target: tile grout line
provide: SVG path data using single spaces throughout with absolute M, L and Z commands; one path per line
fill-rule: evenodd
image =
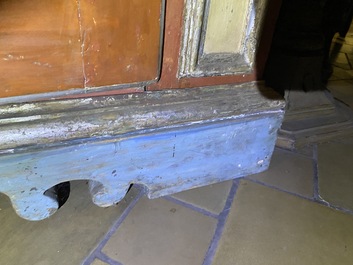
M 325 206 L 334 210 L 348 214 L 353 215 L 353 211 L 349 209 L 344 208 L 339 206 L 335 206 L 335 205 L 329 203 L 329 202 L 322 200 L 312 200 L 312 201 L 324 206 Z
M 289 191 L 272 185 L 262 182 L 258 180 L 250 179 L 245 179 L 252 182 L 266 187 L 269 188 L 282 192 L 298 197 L 304 199 L 312 201 L 313 199 L 314 198 L 308 197 L 306 197 L 300 194 Z
M 353 211 L 349 209 L 344 208 L 339 206 L 336 206 L 327 201 L 324 200 L 320 195 L 319 181 L 319 177 L 318 172 L 319 174 L 318 164 L 319 166 L 318 157 L 318 148 L 317 143 L 314 147 L 314 196 L 313 201 L 325 206 L 333 209 L 339 211 L 349 214 L 353 214 Z
M 81 265 L 91 265 L 91 264 L 97 256 L 106 255 L 103 253 L 101 251 L 106 244 L 110 238 L 116 231 L 120 226 L 139 200 L 145 194 L 144 189 L 136 185 L 139 189 L 139 193 L 137 195 L 130 203 L 127 207 L 111 227 L 104 237 L 103 238 L 99 243 L 98 245 L 84 261 Z
M 302 199 L 325 206 L 334 210 L 335 210 L 348 214 L 353 215 L 353 211 L 348 209 L 333 205 L 319 198 L 318 200 L 298 194 L 285 190 L 282 189 L 275 186 L 270 185 L 257 180 L 247 179 L 247 180 L 262 186 L 276 190 L 280 192 L 283 192 Z
M 164 199 L 179 205 L 197 212 L 209 217 L 217 219 L 219 218 L 219 215 L 213 213 L 200 207 L 194 205 L 190 203 L 185 202 L 171 196 L 163 196 L 165 197 L 161 197 Z
M 312 159 L 312 155 L 309 155 L 295 151 L 296 150 L 289 150 L 284 148 L 278 147 L 276 146 L 274 150 L 282 151 L 289 154 L 294 155 L 295 155 L 299 156 L 303 158 Z
M 314 200 L 320 200 L 319 189 L 319 181 L 318 172 L 319 174 L 318 165 L 318 146 L 316 143 L 313 147 L 313 168 L 314 172 L 313 181 L 313 196 Z
M 111 258 L 105 254 L 100 251 L 100 252 L 97 253 L 96 258 L 97 258 L 102 261 L 110 265 L 123 265 L 123 264 Z
M 349 58 L 347 53 L 344 53 L 347 61 L 351 71 L 353 69 L 352 66 L 352 65 Z
M 218 218 L 218 222 L 216 228 L 213 238 L 212 238 L 208 249 L 205 256 L 203 263 L 203 265 L 211 265 L 216 252 L 217 247 L 222 235 L 230 210 L 231 207 L 235 197 L 239 184 L 239 179 L 234 179 L 233 182 L 231 189 L 229 193 L 224 207 Z
M 320 196 L 319 181 L 319 177 L 318 172 L 319 174 L 318 165 L 319 165 L 318 158 L 318 144 L 314 145 L 313 153 L 314 153 L 314 179 L 314 197 L 313 202 L 315 202 L 319 204 L 338 211 L 348 214 L 353 215 L 353 211 L 349 209 L 344 208 L 339 206 L 336 206 L 326 201 Z

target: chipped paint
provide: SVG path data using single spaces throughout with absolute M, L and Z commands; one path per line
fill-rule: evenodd
M 219 123 L 179 128 L 151 134 L 131 135 L 123 139 L 116 139 L 108 142 L 100 141 L 26 153 L 0 156 L 0 171 L 2 175 L 0 179 L 0 191 L 9 196 L 16 211 L 21 217 L 31 220 L 37 220 L 45 218 L 52 214 L 55 203 L 43 195 L 45 190 L 56 184 L 70 180 L 85 179 L 90 180 L 90 189 L 93 202 L 98 205 L 104 207 L 115 204 L 122 199 L 131 183 L 138 183 L 144 185 L 148 191 L 149 198 L 153 198 L 181 191 L 259 172 L 267 169 L 276 139 L 276 132 L 268 130 L 269 123 L 278 128 L 282 119 L 282 115 L 278 113 L 274 115 L 263 115 L 250 120 L 226 121 Z M 238 137 L 233 137 L 235 131 Z
M 267 169 L 272 154 L 278 130 L 284 116 L 284 102 L 269 89 L 257 83 L 223 86 L 196 89 L 114 96 L 91 99 L 15 104 L 0 107 L 0 121 L 2 128 L 0 140 L 0 191 L 9 197 L 17 214 L 28 220 L 40 220 L 48 217 L 56 211 L 58 203 L 55 199 L 44 195 L 46 190 L 59 183 L 73 180 L 84 179 L 88 180 L 93 202 L 99 206 L 105 207 L 119 202 L 124 196 L 131 183 L 138 183 L 145 186 L 149 197 L 152 198 L 259 172 Z
M 90 99 L 83 99 L 42 102 L 27 104 L 15 104 L 0 106 L 0 124 L 2 124 L 2 137 L 0 137 L 0 150 L 19 148 L 23 146 L 33 146 L 37 148 L 50 144 L 57 144 L 77 139 L 85 139 L 93 137 L 101 137 L 121 135 L 137 131 L 161 129 L 206 123 L 210 123 L 233 119 L 239 119 L 245 116 L 257 115 L 267 112 L 281 112 L 284 107 L 284 102 L 271 90 L 258 83 L 231 85 L 179 91 L 180 90 L 113 96 Z
M 191 0 L 185 0 L 183 31 L 178 73 L 178 77 L 193 77 L 221 75 L 247 74 L 254 70 L 255 61 L 255 54 L 259 41 L 259 37 L 264 16 L 264 12 L 269 1 L 265 0 L 248 0 L 240 1 L 235 5 L 239 6 L 240 3 L 247 6 L 249 15 L 245 15 L 245 23 L 238 22 L 233 25 L 235 28 L 230 27 L 228 31 L 232 33 L 226 34 L 226 28 L 217 32 L 217 26 L 211 28 L 212 34 L 209 33 L 208 23 L 212 12 L 212 6 L 225 5 L 227 1 L 219 1 L 201 0 L 197 1 Z M 218 43 L 218 39 L 222 36 L 217 36 L 223 32 L 223 37 L 229 38 L 235 34 L 239 39 L 240 47 L 235 51 L 231 51 L 235 46 L 226 46 L 232 49 L 226 49 L 222 43 Z M 234 13 L 227 14 L 230 16 L 234 15 L 234 20 L 238 20 L 244 10 L 243 6 L 241 11 L 235 10 Z M 224 48 L 211 49 L 207 46 L 209 42 L 215 42 Z M 225 17 L 219 14 L 220 10 L 215 14 L 218 19 L 224 19 Z M 235 31 L 243 32 L 245 34 L 236 34 Z M 228 3 L 234 5 L 234 0 Z M 242 31 L 237 27 L 244 27 Z M 238 40 L 233 38 L 234 42 Z

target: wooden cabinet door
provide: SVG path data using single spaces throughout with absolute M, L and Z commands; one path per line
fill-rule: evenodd
M 99 0 L 5 0 L 0 2 L 0 98 L 42 93 L 49 95 L 61 95 L 139 85 L 145 85 L 153 82 L 159 78 L 159 70 L 163 0 Z
M 169 88 L 189 88 L 225 84 L 242 83 L 257 80 L 261 77 L 269 49 L 275 23 L 281 0 L 187 0 L 183 1 L 167 1 L 166 8 L 166 19 L 162 71 L 160 81 L 148 87 L 149 91 Z

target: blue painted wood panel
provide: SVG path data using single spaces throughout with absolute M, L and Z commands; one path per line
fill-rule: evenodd
M 0 155 L 0 192 L 5 193 L 10 199 L 17 214 L 28 220 L 40 220 L 48 217 L 58 209 L 58 203 L 54 198 L 44 195 L 45 191 L 56 184 L 67 181 L 82 179 L 88 179 L 93 202 L 99 206 L 105 207 L 119 202 L 125 195 L 130 184 L 137 183 L 144 185 L 149 198 L 153 198 L 189 189 L 256 173 L 267 169 L 274 147 L 278 129 L 283 119 L 283 111 L 279 110 L 262 114 L 242 115 L 232 119 L 215 122 L 203 123 L 175 128 L 156 130 L 150 133 L 138 134 L 131 133 L 107 139 L 99 138 L 82 143 L 69 146 L 15 154 Z

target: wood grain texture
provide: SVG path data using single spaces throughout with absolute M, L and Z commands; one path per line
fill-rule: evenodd
M 151 82 L 158 78 L 159 73 L 162 0 L 155 0 L 147 1 L 141 0 L 121 1 L 109 0 L 101 1 L 79 0 L 53 0 L 49 1 L 41 0 L 26 1 L 22 0 L 6 0 L 0 2 L 0 66 L 1 98 L 69 90 L 76 94 L 81 90 L 87 91 L 97 87 L 117 85 L 131 84 L 133 87 L 142 82 Z
M 143 0 L 108 0 L 102 1 L 80 0 L 79 12 L 81 19 L 83 46 L 84 67 L 85 87 L 92 87 L 156 80 L 159 75 L 160 27 L 162 0 L 151 0 L 147 1 Z
M 43 0 L 26 1 L 14 0 L 6 0 L 0 2 L 0 70 L 0 81 L 1 85 L 0 92 L 0 97 L 5 97 L 44 92 L 63 90 L 75 87 L 83 87 L 82 65 L 79 28 L 79 24 L 77 18 L 77 8 L 76 1 L 68 0 L 53 0 L 49 1 Z

